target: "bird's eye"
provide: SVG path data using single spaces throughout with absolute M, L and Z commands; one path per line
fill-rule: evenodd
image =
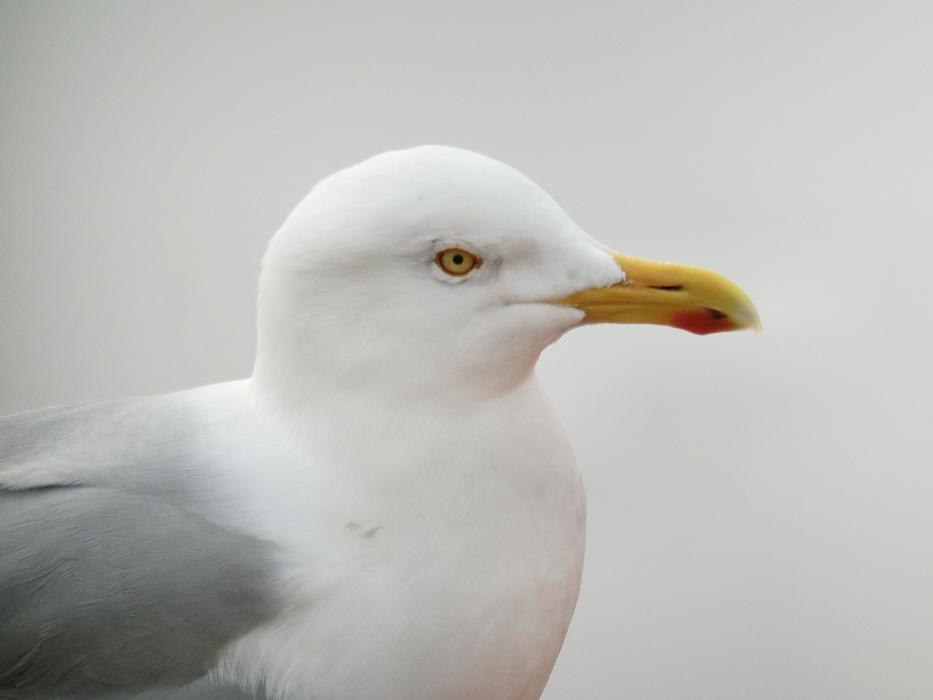
M 462 276 L 468 273 L 472 270 L 482 265 L 482 258 L 459 248 L 449 248 L 437 253 L 435 260 L 436 264 L 447 274 L 455 276 Z

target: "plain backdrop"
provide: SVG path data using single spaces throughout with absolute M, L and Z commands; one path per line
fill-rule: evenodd
M 933 376 L 933 7 L 927 2 L 370 2 L 4 2 L 0 11 L 0 413 L 77 399 L 156 393 L 249 375 L 254 347 L 254 299 L 259 261 L 268 238 L 315 180 L 377 152 L 424 143 L 459 145 L 502 159 L 537 180 L 593 235 L 620 251 L 710 267 L 738 281 L 759 305 L 765 333 L 697 337 L 667 328 L 606 326 L 575 331 L 545 353 L 539 370 L 577 450 L 589 493 L 588 551 L 582 597 L 546 700 L 684 699 L 688 700 L 933 698 Z

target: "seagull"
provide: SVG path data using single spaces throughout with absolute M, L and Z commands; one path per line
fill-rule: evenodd
M 711 271 L 617 254 L 586 234 L 541 188 L 519 172 L 489 157 L 452 147 L 426 146 L 380 154 L 324 179 L 292 211 L 267 248 L 259 281 L 257 354 L 250 378 L 151 397 L 72 403 L 0 419 L 0 698 L 246 698 L 336 700 L 531 700 L 540 697 L 561 647 L 578 596 L 584 548 L 585 494 L 570 446 L 533 372 L 540 353 L 568 330 L 590 323 L 663 324 L 700 334 L 759 327 L 754 305 L 737 286 Z

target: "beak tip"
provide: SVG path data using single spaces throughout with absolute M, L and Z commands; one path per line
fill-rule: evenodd
M 754 331 L 755 334 L 759 336 L 762 334 L 762 324 L 757 310 L 749 299 L 748 302 L 748 308 L 749 312 L 747 316 L 747 321 L 740 327 Z

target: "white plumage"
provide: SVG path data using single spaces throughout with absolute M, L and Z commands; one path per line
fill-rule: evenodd
M 584 544 L 584 495 L 571 450 L 534 377 L 534 364 L 543 348 L 585 319 L 584 310 L 554 300 L 623 282 L 625 275 L 611 253 L 582 232 L 542 190 L 511 168 L 470 152 L 436 146 L 381 155 L 322 181 L 290 215 L 266 254 L 260 283 L 258 356 L 252 378 L 153 398 L 6 418 L 0 484 L 7 499 L 54 498 L 22 512 L 7 505 L 10 532 L 21 533 L 15 554 L 0 560 L 1 584 L 33 601 L 41 623 L 71 632 L 79 624 L 122 651 L 68 667 L 69 653 L 44 640 L 47 661 L 30 662 L 21 648 L 8 656 L 26 670 L 4 679 L 36 697 L 70 690 L 182 697 L 186 687 L 199 698 L 232 686 L 276 698 L 328 700 L 531 700 L 540 696 L 560 648 L 577 598 Z M 175 571 L 176 593 L 143 590 L 125 604 L 164 656 L 141 670 L 124 661 L 135 654 L 129 621 L 88 608 L 87 617 L 76 621 L 56 599 L 15 587 L 29 565 L 55 571 L 66 547 L 32 551 L 30 528 L 52 527 L 57 522 L 90 523 L 88 532 L 130 552 L 128 563 L 88 554 L 71 579 L 106 580 L 112 594 L 124 585 L 114 569 Z M 190 518 L 183 536 L 155 545 L 120 533 L 127 518 L 148 518 L 155 533 L 170 520 Z M 211 609 L 215 587 L 229 591 L 225 619 L 233 628 L 202 645 L 210 618 L 184 628 L 185 617 Z M 463 276 L 447 274 L 437 262 L 438 252 L 453 248 L 470 252 L 480 264 Z M 88 495 L 117 493 L 144 500 L 121 515 Z M 205 569 L 178 563 L 177 551 L 204 552 Z M 62 673 L 32 672 L 28 663 L 41 663 Z M 105 690 L 94 678 L 112 673 Z

